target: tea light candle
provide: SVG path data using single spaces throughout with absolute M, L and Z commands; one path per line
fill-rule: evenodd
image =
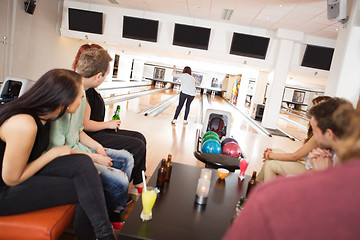
M 201 197 L 208 197 L 210 185 L 210 181 L 206 179 L 199 179 L 198 181 L 197 192 L 196 194 Z
M 201 169 L 201 172 L 200 179 L 206 179 L 210 180 L 212 175 L 212 171 L 210 169 L 204 168 L 205 169 Z
M 198 181 L 197 189 L 196 194 L 196 199 L 195 201 L 199 204 L 206 204 L 209 193 L 210 185 L 210 180 L 201 178 Z

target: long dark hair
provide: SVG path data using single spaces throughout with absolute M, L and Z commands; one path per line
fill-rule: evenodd
M 60 118 L 65 112 L 68 106 L 74 101 L 78 94 L 81 86 L 81 76 L 73 71 L 62 69 L 52 69 L 38 79 L 33 86 L 21 96 L 0 108 L 0 124 L 15 113 L 32 113 L 39 116 L 39 117 L 47 115 L 55 111 L 60 105 L 61 109 L 60 113 L 54 120 Z
M 314 106 L 318 104 L 331 98 L 330 96 L 319 96 L 315 98 L 312 101 L 312 106 Z M 304 139 L 304 143 L 308 142 L 313 135 L 313 130 L 311 125 L 309 122 L 308 127 L 307 136 L 305 140 Z
M 184 66 L 183 73 L 188 73 L 190 76 L 192 73 L 192 71 L 190 67 L 188 66 L 186 66 L 185 68 Z

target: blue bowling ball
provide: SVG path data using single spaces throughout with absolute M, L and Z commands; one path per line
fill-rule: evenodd
M 237 144 L 239 143 L 233 138 L 225 138 L 221 143 L 221 147 L 224 147 L 225 144 L 231 142 L 235 142 Z
M 221 146 L 219 142 L 215 140 L 207 140 L 207 141 L 203 143 L 202 148 L 202 152 L 205 153 L 211 153 L 220 154 L 221 152 Z

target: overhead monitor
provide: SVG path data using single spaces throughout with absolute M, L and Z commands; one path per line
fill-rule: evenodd
M 334 51 L 334 48 L 325 47 L 307 44 L 304 55 L 302 61 L 301 66 L 325 70 L 330 70 L 333 55 Z
M 122 37 L 127 38 L 141 40 L 153 42 L 157 42 L 158 33 L 159 21 L 155 20 L 140 18 L 132 17 L 128 16 L 124 16 L 123 19 L 123 28 Z
M 85 32 L 99 34 L 103 34 L 103 14 L 102 12 L 98 12 L 79 9 L 69 8 L 68 11 L 69 29 L 72 30 Z
M 231 44 L 230 50 L 230 54 L 231 54 L 248 57 L 263 59 L 265 59 L 269 44 L 270 38 L 251 35 L 239 33 L 234 32 Z
M 187 25 L 175 23 L 174 33 L 173 38 L 173 45 L 200 49 L 207 50 L 208 48 L 211 29 L 202 27 Z

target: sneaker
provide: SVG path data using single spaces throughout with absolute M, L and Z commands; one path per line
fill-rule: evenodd
M 130 197 L 131 195 L 132 200 L 137 201 L 139 200 L 141 194 L 138 193 L 138 189 L 136 188 L 131 189 L 129 192 Z
M 171 121 L 171 124 L 176 124 L 176 121 L 178 120 L 174 119 Z
M 114 230 L 120 231 L 122 227 L 124 224 L 124 222 L 111 222 L 111 224 Z
M 188 121 L 187 120 L 184 120 L 183 124 L 186 124 L 184 125 L 188 124 Z

